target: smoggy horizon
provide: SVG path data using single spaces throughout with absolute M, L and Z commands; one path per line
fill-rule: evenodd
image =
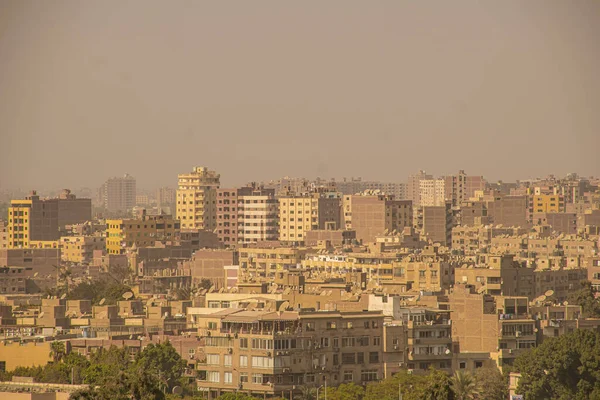
M 60 1 L 46 2 L 6 0 L 0 7 L 0 188 L 34 189 L 96 187 L 108 178 L 130 173 L 142 188 L 177 185 L 177 174 L 191 171 L 194 166 L 206 166 L 220 173 L 223 187 L 287 177 L 353 178 L 401 183 L 421 168 L 437 176 L 456 173 L 460 169 L 487 179 L 509 181 L 577 172 L 581 175 L 599 175 L 600 121 L 600 46 L 600 3 L 594 1 L 412 2 L 403 1 L 302 3 L 260 2 L 170 2 L 156 1 L 92 2 Z

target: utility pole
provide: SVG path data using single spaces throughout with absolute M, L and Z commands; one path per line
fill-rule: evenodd
M 402 400 L 403 398 L 402 392 L 401 389 L 401 383 L 398 384 L 399 388 L 399 400 Z

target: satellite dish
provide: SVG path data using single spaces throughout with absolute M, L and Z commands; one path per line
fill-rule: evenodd
M 131 299 L 134 295 L 133 293 L 128 291 L 129 292 L 125 292 L 122 296 L 123 298 L 127 300 Z
M 183 390 L 181 386 L 176 386 L 172 388 L 172 393 L 176 395 L 181 395 L 183 392 Z
M 564 301 L 563 305 L 564 304 L 566 306 L 570 305 L 569 304 L 569 302 L 568 301 Z
M 59 298 L 62 300 L 64 300 L 67 296 L 67 294 L 65 293 Z
M 208 291 L 208 293 L 213 293 L 215 290 L 215 285 L 213 285 L 213 287 L 212 285 Z
M 38 318 L 42 318 L 45 314 L 46 313 L 42 311 L 38 316 Z
M 446 349 L 445 352 L 445 354 L 450 354 L 450 349 Z
M 554 293 L 554 291 L 553 290 L 549 290 L 547 291 L 543 294 L 547 297 L 549 297 L 553 295 Z
M 102 298 L 99 303 L 100 306 L 104 305 L 106 301 L 106 299 L 104 298 Z
M 40 274 L 37 272 L 35 272 L 33 276 L 34 278 L 38 276 Z

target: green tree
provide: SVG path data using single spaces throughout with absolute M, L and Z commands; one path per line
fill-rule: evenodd
M 52 357 L 54 363 L 61 361 L 66 354 L 66 350 L 65 343 L 63 342 L 55 341 L 51 343 L 50 348 L 50 352 L 49 356 Z
M 600 317 L 600 300 L 596 297 L 597 293 L 596 289 L 592 286 L 590 281 L 582 281 L 580 289 L 575 292 L 570 294 L 568 301 L 572 304 L 576 304 L 582 307 L 582 312 L 584 317 Z
M 336 387 L 328 387 L 326 393 L 327 391 L 327 400 L 361 400 L 364 396 L 365 392 L 364 388 L 354 383 L 349 383 L 347 384 L 342 384 Z
M 541 399 L 573 400 L 600 399 L 600 333 L 584 330 L 575 330 L 574 332 L 555 338 L 547 339 L 538 347 L 519 356 L 515 361 L 514 367 L 517 372 L 522 373 L 519 381 L 518 392 L 528 399 L 534 400 Z
M 507 399 L 509 395 L 508 386 L 508 381 L 498 369 L 498 368 L 494 366 L 478 368 L 475 374 L 475 378 L 477 383 L 477 386 L 480 390 L 478 397 L 481 400 L 503 400 Z
M 178 383 L 186 367 L 186 361 L 184 361 L 169 341 L 157 344 L 150 344 L 143 349 L 137 356 L 134 364 L 137 371 L 142 370 L 147 372 L 155 377 L 165 391 L 169 391 Z
M 461 371 L 456 371 L 451 380 L 451 385 L 452 391 L 456 400 L 471 400 L 475 398 L 478 392 L 477 388 L 477 384 L 475 378 L 470 373 Z
M 450 397 L 451 393 L 450 386 L 450 380 L 447 374 L 443 372 L 438 370 L 432 369 L 424 381 L 423 396 L 422 398 L 428 400 L 446 400 Z
M 305 385 L 300 388 L 301 392 L 295 396 L 294 397 L 295 400 L 315 400 L 317 396 L 317 390 L 315 387 L 311 386 L 307 386 Z
M 424 399 L 427 376 L 415 375 L 410 374 L 404 370 L 393 376 L 378 382 L 369 383 L 366 388 L 364 400 L 397 400 L 401 391 L 403 400 L 419 400 Z

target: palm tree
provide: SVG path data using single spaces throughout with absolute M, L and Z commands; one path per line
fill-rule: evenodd
M 451 386 L 455 396 L 455 400 L 473 400 L 478 393 L 478 390 L 476 382 L 474 378 L 470 373 L 466 373 L 461 371 L 456 371 L 454 375 L 451 379 Z
M 66 350 L 64 342 L 55 341 L 51 343 L 50 348 L 50 352 L 49 356 L 52 357 L 53 361 L 56 363 L 62 360 L 66 353 Z
M 302 386 L 301 389 L 301 393 L 294 398 L 297 400 L 315 400 L 316 398 L 316 394 L 317 392 L 315 388 L 310 386 Z

